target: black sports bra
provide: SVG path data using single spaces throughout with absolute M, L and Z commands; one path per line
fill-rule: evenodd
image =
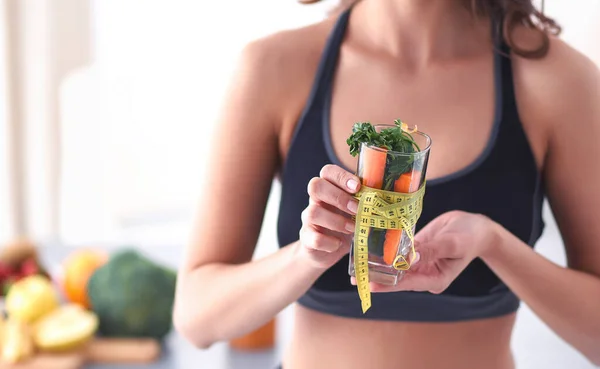
M 453 209 L 484 214 L 503 226 L 520 239 L 533 247 L 543 231 L 544 225 L 541 212 L 544 194 L 541 177 L 518 114 L 515 97 L 511 61 L 508 57 L 510 50 L 500 37 L 495 37 L 497 44 L 494 61 L 495 85 L 495 115 L 493 129 L 484 152 L 469 166 L 453 174 L 428 181 L 423 211 L 417 226 L 417 231 L 438 216 Z M 401 321 L 455 321 L 499 316 L 516 311 L 520 301 L 480 259 L 475 259 L 441 295 L 422 292 L 402 292 L 372 294 L 372 308 L 363 316 L 356 287 L 350 284 L 348 273 L 349 258 L 345 257 L 324 273 L 298 302 L 305 307 L 325 313 L 354 318 Z M 301 225 L 301 213 L 308 204 L 309 199 L 306 189 L 310 179 L 317 176 L 324 165 L 331 163 L 343 166 L 332 148 L 329 125 L 332 83 L 340 47 L 343 40 L 351 10 L 347 10 L 339 18 L 326 44 L 309 98 L 295 131 L 282 174 L 282 190 L 278 222 L 278 237 L 280 248 L 297 240 Z

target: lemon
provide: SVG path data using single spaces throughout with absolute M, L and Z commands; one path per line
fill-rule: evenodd
M 87 342 L 93 337 L 97 330 L 99 322 L 98 317 L 92 312 L 87 310 L 76 304 L 66 304 L 42 318 L 35 324 L 33 338 L 35 345 L 40 349 L 46 351 L 64 351 L 76 348 Z
M 46 314 L 52 311 L 58 307 L 59 303 L 58 297 L 50 280 L 44 276 L 38 275 L 31 275 L 16 282 L 12 285 L 7 294 L 5 304 L 9 317 L 14 318 L 26 323 L 31 323 Z
M 9 318 L 6 322 L 3 322 L 2 341 L 2 346 L 0 350 L 0 356 L 2 361 L 13 364 L 22 361 L 24 361 L 32 356 L 34 352 L 33 344 L 29 326 L 25 323 L 16 319 Z

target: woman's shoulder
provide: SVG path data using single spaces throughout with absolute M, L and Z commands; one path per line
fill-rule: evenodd
M 285 122 L 294 120 L 302 109 L 309 94 L 328 35 L 335 23 L 334 19 L 328 18 L 319 22 L 297 28 L 282 30 L 254 40 L 246 44 L 239 55 L 233 85 L 235 89 L 244 89 L 244 96 L 250 96 L 255 102 L 255 109 L 269 110 L 269 114 L 276 125 L 275 129 L 280 132 L 287 130 Z
M 580 129 L 592 129 L 592 125 L 597 123 L 590 118 L 599 100 L 600 72 L 597 65 L 588 57 L 558 37 L 550 36 L 548 52 L 543 58 L 530 59 L 513 55 L 513 66 L 516 96 L 519 103 L 519 111 L 524 122 L 540 127 L 549 139 L 565 127 L 564 123 L 569 122 L 571 127 L 576 127 Z M 533 33 L 523 32 L 520 38 L 515 39 L 525 47 L 534 45 L 536 37 Z
M 240 63 L 254 74 L 259 77 L 263 84 L 272 82 L 280 86 L 295 86 L 296 82 L 305 81 L 307 77 L 315 72 L 328 35 L 333 25 L 333 20 L 328 18 L 322 21 L 298 28 L 282 30 L 254 40 L 245 45 L 242 51 Z
M 259 38 L 248 43 L 245 47 L 244 52 L 267 57 L 274 58 L 273 61 L 284 61 L 289 62 L 318 53 L 325 43 L 327 36 L 331 30 L 335 20 L 332 18 L 327 18 L 318 22 L 295 28 L 284 29 Z
M 518 56 L 513 56 L 514 77 L 518 93 L 528 97 L 527 101 L 532 104 L 536 111 L 549 115 L 557 116 L 557 110 L 564 111 L 567 106 L 574 103 L 585 104 L 586 101 L 591 102 L 593 98 L 598 102 L 598 85 L 600 78 L 600 72 L 597 65 L 587 56 L 556 36 L 550 36 L 548 52 L 543 58 L 531 59 Z M 523 33 L 521 38 L 516 40 L 524 45 L 533 45 L 536 39 L 534 35 Z

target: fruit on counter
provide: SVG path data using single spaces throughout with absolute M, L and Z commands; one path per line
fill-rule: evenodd
M 274 347 L 276 338 L 276 318 L 273 318 L 262 326 L 242 336 L 233 339 L 229 341 L 229 346 L 237 350 L 244 351 L 252 351 L 270 349 Z
M 154 262 L 133 249 L 125 249 L 114 253 L 108 262 L 96 270 L 88 282 L 88 294 L 93 311 L 98 315 L 100 321 L 99 334 L 109 337 L 146 337 L 160 339 L 164 338 L 170 331 L 172 327 L 172 310 L 175 291 L 176 273 Z
M 49 277 L 48 273 L 41 266 L 34 257 L 31 257 L 22 261 L 21 264 L 14 266 L 7 265 L 0 262 L 0 285 L 2 295 L 5 297 L 9 290 L 14 283 L 26 277 L 33 275 L 40 275 L 45 277 Z
M 96 314 L 77 304 L 71 303 L 62 306 L 39 319 L 35 324 L 33 330 L 33 341 L 36 347 L 44 351 L 66 351 L 78 348 L 89 341 L 93 337 L 97 330 L 99 322 Z
M 10 317 L 5 321 L 3 322 L 2 327 L 0 355 L 2 361 L 10 363 L 15 363 L 26 360 L 32 356 L 34 352 L 34 348 L 30 330 L 30 327 L 24 322 Z
M 33 243 L 24 239 L 20 239 L 4 245 L 0 251 L 0 295 L 5 296 L 13 283 L 23 278 L 31 275 L 38 274 L 48 277 L 50 276 L 40 262 L 35 246 Z
M 65 261 L 63 265 L 63 272 L 62 289 L 67 299 L 72 302 L 79 304 L 84 307 L 90 308 L 89 299 L 87 293 L 87 284 L 89 279 L 96 269 L 105 264 L 108 260 L 108 253 L 103 251 L 97 250 L 86 249 L 77 251 L 70 255 Z
M 32 275 L 15 282 L 9 290 L 5 302 L 5 307 L 8 314 L 11 319 L 17 319 L 26 323 L 31 323 L 46 314 L 52 311 L 58 307 L 59 303 L 58 297 L 50 280 L 42 275 Z
M 40 267 L 37 262 L 33 257 L 32 257 L 25 260 L 20 264 L 19 269 L 20 272 L 23 277 L 28 276 L 36 274 L 40 271 Z
M 0 292 L 1 296 L 6 296 L 8 292 L 12 286 L 18 279 L 15 277 L 11 277 L 7 278 L 2 281 L 2 285 L 0 288 Z

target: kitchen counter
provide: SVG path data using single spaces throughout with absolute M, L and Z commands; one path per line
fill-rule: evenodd
M 259 352 L 239 352 L 231 349 L 224 343 L 217 344 L 206 350 L 200 350 L 191 345 L 175 332 L 172 332 L 167 338 L 164 344 L 163 354 L 160 360 L 150 365 L 106 365 L 88 364 L 84 369 L 127 369 L 131 368 L 158 369 L 198 369 L 202 368 L 219 369 L 269 369 L 274 368 L 278 365 L 281 349 L 280 345 L 271 350 Z M 57 272 L 61 262 L 77 248 L 60 246 L 43 246 L 40 250 L 41 259 L 45 266 L 53 273 Z M 160 263 L 175 268 L 179 265 L 183 249 L 170 247 L 155 247 L 141 250 L 147 256 Z M 108 247 L 109 251 L 114 249 Z
M 214 346 L 207 350 L 199 350 L 190 345 L 176 334 L 172 334 L 167 340 L 163 354 L 160 360 L 152 364 L 143 366 L 137 365 L 107 365 L 89 364 L 85 366 L 85 369 L 129 369 L 133 368 L 156 369 L 199 369 L 203 368 L 218 369 L 272 369 L 276 368 L 278 361 L 277 356 L 277 349 L 262 352 L 252 353 L 243 353 L 230 350 L 226 344 L 219 344 Z

